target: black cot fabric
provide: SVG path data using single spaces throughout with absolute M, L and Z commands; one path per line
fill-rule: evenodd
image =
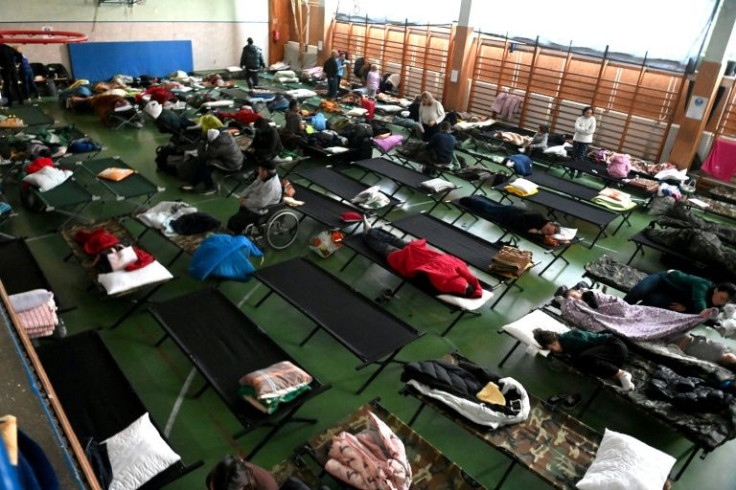
M 9 295 L 16 294 L 36 289 L 44 289 L 52 291 L 50 284 L 25 241 L 20 239 L 0 242 L 0 279 Z M 60 307 L 57 297 L 57 306 Z
M 423 214 L 418 214 L 401 219 L 393 223 L 393 226 L 418 238 L 426 239 L 429 244 L 446 252 L 483 271 L 487 271 L 494 257 L 501 248 L 496 245 L 469 233 L 439 219 Z
M 524 178 L 540 186 L 563 193 L 582 200 L 589 201 L 599 194 L 599 190 L 594 189 L 571 181 L 563 178 L 557 177 L 547 173 L 535 173 Z
M 365 363 L 377 361 L 393 353 L 420 336 L 414 328 L 382 309 L 318 266 L 303 258 L 295 258 L 257 271 L 255 276 L 323 328 Z
M 366 170 L 377 173 L 408 187 L 427 193 L 420 186 L 420 184 L 431 179 L 426 175 L 408 168 L 404 167 L 385 158 L 371 158 L 373 159 L 362 160 L 354 162 L 354 164 Z
M 79 440 L 84 441 L 89 438 L 102 441 L 123 430 L 147 411 L 142 402 L 96 331 L 87 331 L 49 343 L 45 343 L 37 348 L 37 353 L 71 425 Z
M 328 191 L 348 201 L 355 197 L 356 195 L 370 187 L 362 182 L 358 181 L 327 167 L 315 167 L 307 170 L 297 172 L 302 176 Z M 395 206 L 401 202 L 394 198 L 390 198 L 390 205 Z
M 332 228 L 340 228 L 343 224 L 340 218 L 341 213 L 359 210 L 353 206 L 316 192 L 298 184 L 292 184 L 295 190 L 295 194 L 294 198 L 299 201 L 303 201 L 305 204 L 295 208 L 296 211 L 300 212 L 321 223 Z
M 278 415 L 280 411 L 268 415 L 257 410 L 238 395 L 239 379 L 249 373 L 282 361 L 296 362 L 225 296 L 218 290 L 209 288 L 197 291 L 151 306 L 151 313 L 212 386 L 242 424 L 247 427 L 254 426 Z M 311 390 L 293 402 L 300 404 L 322 391 L 322 384 L 315 378 Z

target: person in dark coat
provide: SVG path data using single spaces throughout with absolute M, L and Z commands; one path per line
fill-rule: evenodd
M 2 73 L 2 79 L 8 102 L 8 107 L 12 107 L 14 97 L 22 106 L 23 100 L 19 87 L 19 82 L 16 64 L 22 62 L 22 54 L 7 44 L 0 44 L 0 70 Z
M 259 82 L 258 74 L 261 68 L 265 68 L 265 63 L 263 58 L 261 49 L 253 44 L 253 39 L 249 37 L 247 40 L 247 45 L 243 48 L 241 56 L 240 65 L 246 72 L 246 78 L 249 88 L 252 89 L 258 86 Z
M 624 390 L 629 391 L 635 389 L 631 374 L 621 368 L 628 355 L 628 350 L 624 342 L 609 333 L 598 333 L 575 329 L 561 334 L 551 331 L 537 328 L 533 332 L 534 338 L 539 346 L 556 354 L 563 354 L 569 356 L 574 364 L 583 372 L 602 378 L 615 378 L 621 385 Z
M 234 138 L 229 132 L 221 132 L 215 129 L 210 129 L 207 133 L 207 137 L 201 142 L 197 151 L 197 161 L 192 181 L 188 185 L 180 186 L 182 191 L 194 191 L 200 183 L 205 185 L 201 193 L 207 195 L 214 194 L 217 190 L 212 177 L 213 170 L 218 169 L 228 172 L 234 172 L 242 169 L 243 155 Z
M 276 128 L 271 126 L 268 120 L 261 118 L 254 123 L 256 133 L 251 145 L 246 151 L 248 162 L 255 167 L 264 162 L 270 162 L 284 150 L 280 137 Z
M 327 98 L 331 100 L 336 99 L 338 91 L 338 66 L 337 59 L 339 55 L 337 50 L 333 50 L 330 57 L 325 62 L 323 66 L 323 71 L 328 83 L 328 87 Z

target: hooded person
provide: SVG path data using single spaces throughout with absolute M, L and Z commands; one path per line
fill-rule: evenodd
M 151 118 L 158 129 L 161 133 L 172 134 L 176 134 L 185 129 L 197 125 L 192 121 L 177 114 L 173 111 L 164 108 L 162 104 L 155 100 L 152 100 L 143 107 L 143 112 Z
M 215 168 L 228 173 L 239 171 L 243 164 L 243 155 L 232 134 L 228 132 L 221 132 L 216 129 L 209 129 L 206 133 L 206 138 L 200 142 L 197 152 L 197 162 L 192 181 L 187 185 L 182 186 L 180 190 L 189 191 L 195 191 L 200 184 L 205 184 L 201 194 L 210 195 L 216 193 L 216 187 L 212 178 L 212 173 Z
M 263 163 L 272 161 L 276 157 L 284 150 L 279 134 L 276 128 L 270 125 L 268 119 L 260 118 L 254 124 L 256 134 L 250 147 L 246 151 L 249 160 L 255 167 Z

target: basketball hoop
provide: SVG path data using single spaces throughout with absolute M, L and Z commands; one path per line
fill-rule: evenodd
M 61 31 L 25 30 L 2 30 L 0 33 L 0 43 L 11 44 L 63 44 L 84 42 L 88 40 L 88 36 L 77 32 Z

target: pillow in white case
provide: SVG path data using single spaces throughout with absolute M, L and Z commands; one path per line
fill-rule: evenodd
M 113 475 L 113 479 L 108 490 L 135 490 L 181 459 L 169 446 L 152 423 L 147 412 L 125 429 L 105 441 Z
M 676 459 L 668 454 L 651 447 L 631 436 L 606 429 L 604 436 L 600 444 L 594 461 L 587 471 L 583 479 L 575 486 L 581 490 L 662 490 Z

